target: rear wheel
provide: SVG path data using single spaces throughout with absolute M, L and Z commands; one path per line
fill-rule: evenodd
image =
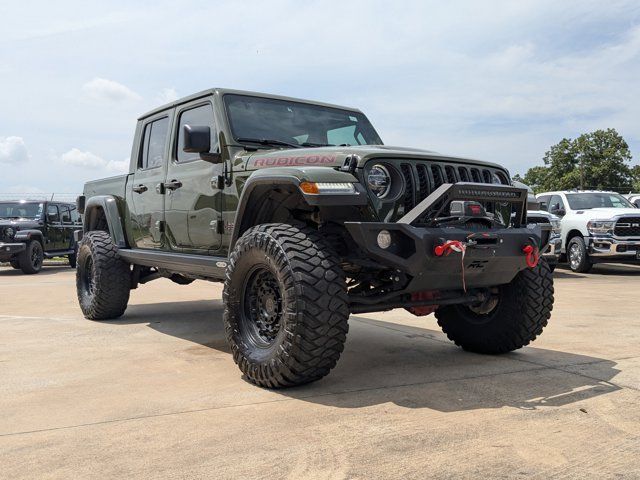
M 68 255 L 68 259 L 69 265 L 71 268 L 75 269 L 77 265 L 77 255 L 78 249 L 77 244 L 74 248 L 74 253 Z
M 129 265 L 119 257 L 118 250 L 109 233 L 102 231 L 93 231 L 85 234 L 78 250 L 76 276 L 77 295 L 81 309 L 85 317 L 92 320 L 102 320 L 118 318 L 123 314 L 127 307 L 131 285 L 131 274 Z
M 283 224 L 269 224 L 255 227 L 245 233 L 237 243 L 229 259 L 223 296 L 225 304 L 224 318 L 226 334 L 235 362 L 250 381 L 263 387 L 287 387 L 315 381 L 326 375 L 336 364 L 344 347 L 348 326 L 349 309 L 344 275 L 332 251 L 314 230 Z
M 590 271 L 593 265 L 590 261 L 584 240 L 582 237 L 576 236 L 571 239 L 567 248 L 567 257 L 569 265 L 572 271 L 579 273 L 586 273 Z
M 440 307 L 435 314 L 439 325 L 451 340 L 466 350 L 479 353 L 492 354 L 506 353 L 520 348 L 528 344 L 541 334 L 549 319 L 554 300 L 553 276 L 546 261 L 541 259 L 537 267 L 520 271 L 511 283 L 494 288 L 493 297 L 482 305 L 474 306 L 459 305 Z
M 25 250 L 20 254 L 19 261 L 19 265 L 23 273 L 28 274 L 36 274 L 42 269 L 44 257 L 44 253 L 42 245 L 39 241 L 33 240 L 28 243 Z

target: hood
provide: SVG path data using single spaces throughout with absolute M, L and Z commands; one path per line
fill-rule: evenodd
M 358 167 L 362 168 L 367 161 L 376 158 L 401 158 L 411 160 L 453 161 L 457 163 L 490 167 L 504 169 L 499 165 L 494 163 L 459 157 L 443 155 L 432 151 L 410 148 L 379 145 L 362 145 L 364 146 L 300 148 L 269 150 L 261 150 L 254 152 L 245 152 L 237 158 L 235 164 L 246 170 L 253 170 L 274 167 L 289 167 L 312 166 L 337 167 L 342 165 L 347 157 L 355 155 L 359 158 Z
M 22 228 L 34 226 L 34 227 L 39 225 L 38 220 L 21 218 L 19 219 L 12 219 L 0 218 L 0 227 L 9 227 L 18 226 Z
M 575 215 L 583 215 L 587 216 L 592 219 L 605 220 L 610 219 L 614 217 L 622 215 L 631 216 L 636 216 L 640 217 L 640 209 L 634 208 L 592 208 L 594 209 L 579 210 L 575 212 Z

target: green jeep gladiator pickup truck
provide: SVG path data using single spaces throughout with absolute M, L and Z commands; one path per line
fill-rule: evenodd
M 414 149 L 386 147 L 364 114 L 356 109 L 272 95 L 213 88 L 160 107 L 138 119 L 128 174 L 87 183 L 77 205 L 84 216 L 84 230 L 78 233 L 77 288 L 80 307 L 87 318 L 97 320 L 117 318 L 126 311 L 130 290 L 161 276 L 183 285 L 197 279 L 224 282 L 224 327 L 234 360 L 248 379 L 263 387 L 286 387 L 310 382 L 325 376 L 336 364 L 346 340 L 349 314 L 382 311 L 401 307 L 418 316 L 434 312 L 447 337 L 468 351 L 496 354 L 515 350 L 535 339 L 547 324 L 553 304 L 553 280 L 547 263 L 538 256 L 547 246 L 550 230 L 526 222 L 527 190 L 512 186 L 509 173 L 499 165 Z

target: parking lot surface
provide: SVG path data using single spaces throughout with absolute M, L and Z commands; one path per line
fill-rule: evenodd
M 419 478 L 640 478 L 640 267 L 598 266 L 587 276 L 563 270 L 556 271 L 556 305 L 548 328 L 533 345 L 504 356 L 482 356 L 464 352 L 449 342 L 439 329 L 433 316 L 419 318 L 402 311 L 352 316 L 346 349 L 333 373 L 316 384 L 273 392 L 248 384 L 234 364 L 223 337 L 221 285 L 199 282 L 183 287 L 162 279 L 134 290 L 125 316 L 118 321 L 94 322 L 83 319 L 76 302 L 74 271 L 65 266 L 54 266 L 30 277 L 8 268 L 0 268 L 0 478 L 252 478 L 326 479 Z

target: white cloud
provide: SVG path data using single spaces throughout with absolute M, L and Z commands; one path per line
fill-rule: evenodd
M 129 158 L 121 161 L 107 160 L 89 151 L 82 151 L 77 148 L 72 148 L 72 149 L 61 155 L 60 160 L 65 164 L 93 170 L 101 170 L 110 173 L 124 173 L 128 170 L 129 162 Z
M 0 163 L 18 163 L 26 161 L 30 158 L 23 138 L 16 136 L 10 136 L 8 137 L 0 137 Z
M 156 98 L 159 104 L 164 104 L 172 102 L 179 98 L 178 94 L 175 88 L 171 87 L 169 88 L 163 88 Z
M 105 102 L 115 102 L 138 101 L 142 97 L 124 85 L 112 80 L 96 77 L 82 86 L 82 90 L 86 98 L 96 101 Z

